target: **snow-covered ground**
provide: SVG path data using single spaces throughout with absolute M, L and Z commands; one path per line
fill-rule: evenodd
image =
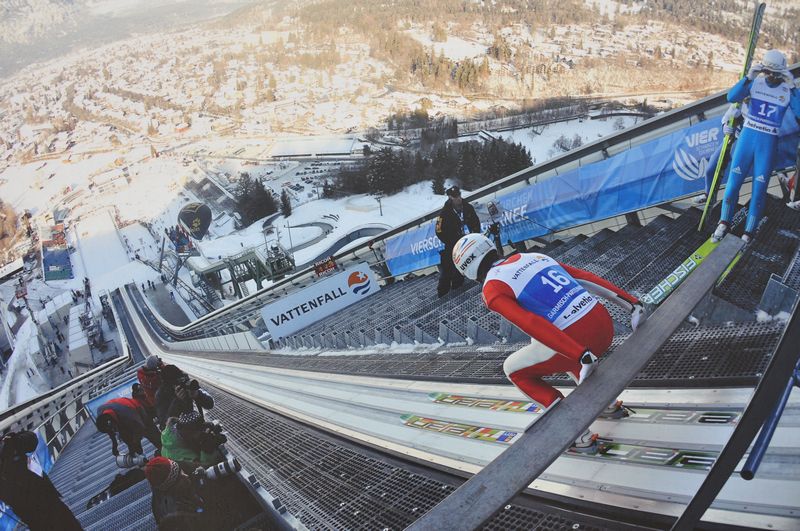
M 350 154 L 356 142 L 355 136 L 351 135 L 334 135 L 336 136 L 316 137 L 294 137 L 282 138 L 275 143 L 271 148 L 270 155 L 276 157 L 300 156 L 307 155 Z
M 246 228 L 221 237 L 210 240 L 198 242 L 197 247 L 201 254 L 210 261 L 237 254 L 248 248 L 259 247 L 277 240 L 277 233 L 280 232 L 280 243 L 284 248 L 297 247 L 315 239 L 323 234 L 323 230 L 319 227 L 314 226 L 308 227 L 295 227 L 296 222 L 294 214 L 289 220 L 288 227 L 286 222 L 277 221 L 272 226 L 277 227 L 278 231 L 262 229 L 262 225 L 266 218 L 258 221 Z
M 413 29 L 405 32 L 410 36 L 422 44 L 428 49 L 432 47 L 437 55 L 442 54 L 449 59 L 457 61 L 468 58 L 473 58 L 485 55 L 488 44 L 484 44 L 479 42 L 466 40 L 462 38 L 448 35 L 446 40 L 441 42 L 433 41 L 429 32 L 423 31 L 417 29 Z
M 626 116 L 624 117 L 611 117 L 603 119 L 589 120 L 580 119 L 557 123 L 541 128 L 541 134 L 536 134 L 531 127 L 495 133 L 507 141 L 521 144 L 528 149 L 534 163 L 541 163 L 562 152 L 554 147 L 554 144 L 559 137 L 564 136 L 571 141 L 576 135 L 580 137 L 583 145 L 640 122 L 640 118 Z
M 103 209 L 81 219 L 75 226 L 74 233 L 77 238 L 77 255 L 81 258 L 84 271 L 87 277 L 95 279 L 108 273 L 113 272 L 126 265 L 129 261 L 128 254 L 118 234 L 109 210 Z

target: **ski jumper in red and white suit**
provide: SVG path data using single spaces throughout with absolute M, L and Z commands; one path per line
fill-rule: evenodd
M 482 292 L 485 304 L 491 310 L 501 315 L 532 337 L 531 344 L 510 355 L 504 363 L 505 374 L 527 396 L 545 408 L 549 407 L 564 395 L 543 381 L 540 377 L 562 372 L 568 373 L 577 381 L 581 368 L 580 358 L 588 350 L 600 358 L 610 346 L 614 334 L 613 323 L 608 312 L 593 295 L 598 295 L 630 311 L 639 300 L 611 283 L 587 271 L 562 264 L 543 254 L 526 253 L 514 255 L 492 266 L 487 275 Z

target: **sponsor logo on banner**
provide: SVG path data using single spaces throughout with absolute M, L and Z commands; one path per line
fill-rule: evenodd
M 303 289 L 284 297 L 262 308 L 261 313 L 265 324 L 273 339 L 280 339 L 298 331 L 361 300 L 365 297 L 380 290 L 377 278 L 366 263 L 351 266 L 339 274 L 326 277 Z
M 369 276 L 359 271 L 358 271 L 351 274 L 348 278 L 348 285 L 351 289 L 354 294 L 358 295 L 362 295 L 368 293 L 370 288 L 370 281 Z
M 776 126 L 765 124 L 760 123 L 754 119 L 746 116 L 744 123 L 744 127 L 758 131 L 764 133 L 772 135 L 778 135 L 779 130 Z
M 713 127 L 686 135 L 682 143 L 675 151 L 672 166 L 677 175 L 684 180 L 691 181 L 703 178 L 710 163 L 710 159 L 717 147 L 720 129 L 717 125 Z

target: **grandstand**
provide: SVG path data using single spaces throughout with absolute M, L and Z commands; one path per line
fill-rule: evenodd
M 187 371 L 212 393 L 217 405 L 210 413 L 229 432 L 227 448 L 245 467 L 223 490 L 230 519 L 227 528 L 402 529 L 411 526 L 510 447 L 496 433 L 517 441 L 537 415 L 488 406 L 526 400 L 503 376 L 502 361 L 527 340 L 514 326 L 484 309 L 474 282 L 440 300 L 435 297 L 436 273 L 430 268 L 383 278 L 380 292 L 282 339 L 270 339 L 259 312 L 263 305 L 316 283 L 310 268 L 184 326 L 170 325 L 132 284 L 112 293 L 115 316 L 127 346 L 125 354 L 58 389 L 0 415 L 1 429 L 38 429 L 55 464 L 49 474 L 86 529 L 153 529 L 147 483 L 140 481 L 90 508 L 86 504 L 109 486 L 116 471 L 105 437 L 97 434 L 85 410 L 88 401 L 127 381 L 148 354 L 157 354 Z M 565 453 L 514 498 L 497 504 L 481 529 L 661 529 L 671 527 L 690 504 L 704 504 L 698 529 L 800 528 L 800 461 L 800 398 L 791 397 L 762 465 L 752 482 L 722 467 L 733 458 L 728 440 L 742 441 L 738 429 L 754 425 L 753 391 L 760 383 L 777 391 L 791 378 L 789 370 L 774 381 L 774 368 L 789 359 L 787 344 L 800 330 L 793 313 L 800 287 L 800 215 L 771 196 L 759 236 L 721 283 L 695 295 L 701 301 L 665 342 L 654 345 L 652 357 L 620 396 L 637 412 L 626 420 L 596 420 L 592 428 L 618 446 L 602 459 Z M 709 236 L 696 230 L 700 212 L 678 196 L 666 201 L 525 240 L 526 247 L 596 273 L 641 296 L 672 271 Z M 725 105 L 719 94 L 565 154 L 552 161 L 505 178 L 466 199 L 480 203 L 502 190 L 513 190 L 627 150 L 640 143 L 718 117 Z M 387 239 L 427 224 L 434 212 L 336 257 L 342 265 L 367 262 L 378 274 Z M 604 364 L 612 362 L 631 336 L 627 316 L 610 307 L 617 334 Z M 712 496 L 700 495 L 705 477 L 721 477 L 724 487 Z M 740 233 L 747 204 L 736 215 L 732 233 Z M 559 376 L 553 381 L 569 393 L 569 380 Z M 459 514 L 452 514 L 452 528 L 459 528 Z M 791 316 L 789 321 L 773 318 L 782 311 Z

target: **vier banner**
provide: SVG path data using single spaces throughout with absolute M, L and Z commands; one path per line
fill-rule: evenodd
M 487 203 L 474 205 L 484 227 L 494 220 L 500 222 L 503 243 L 523 241 L 552 231 L 617 215 L 668 201 L 684 195 L 701 192 L 704 188 L 704 177 L 711 160 L 715 160 L 723 138 L 720 121 L 708 120 L 653 140 L 608 158 L 498 197 L 492 201 L 498 208 L 494 218 L 488 213 Z M 397 275 L 438 264 L 440 250 L 444 248 L 434 233 L 435 220 L 387 240 L 386 258 L 391 273 Z M 777 167 L 792 166 L 798 131 L 786 130 L 780 146 Z

